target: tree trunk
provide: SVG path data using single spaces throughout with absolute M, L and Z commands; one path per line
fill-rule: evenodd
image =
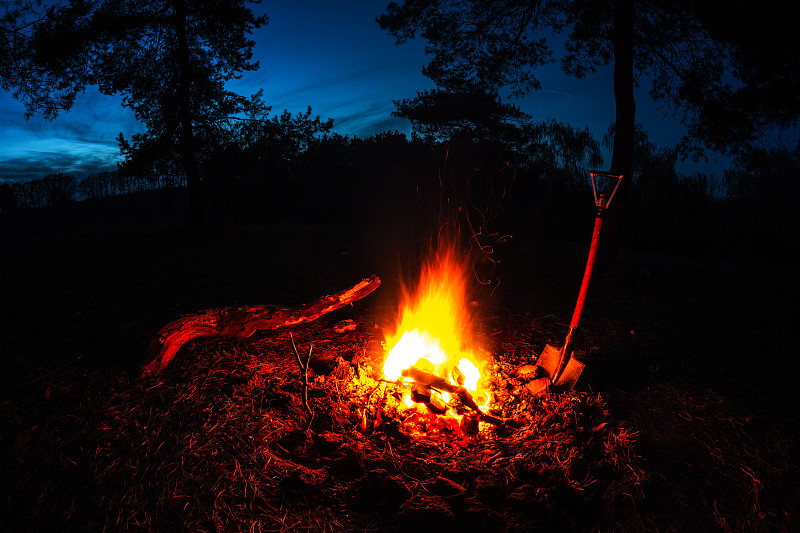
M 186 31 L 187 23 L 186 5 L 184 0 L 174 0 L 175 12 L 175 20 L 178 54 L 178 85 L 176 89 L 177 95 L 179 130 L 179 151 L 182 165 L 186 178 L 189 206 L 190 226 L 195 227 L 201 227 L 204 223 L 200 178 L 196 158 L 193 139 L 191 92 L 192 77 L 190 55 Z
M 633 0 L 617 0 L 614 6 L 612 38 L 614 51 L 614 89 L 616 109 L 616 119 L 611 168 L 611 173 L 624 175 L 614 200 L 607 213 L 606 228 L 606 237 L 604 241 L 604 256 L 611 260 L 615 259 L 621 244 L 623 221 L 628 192 L 632 177 L 635 126 L 634 71 L 633 59 L 634 9 Z

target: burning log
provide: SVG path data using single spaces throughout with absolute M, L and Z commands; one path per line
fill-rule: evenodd
M 382 281 L 374 275 L 339 293 L 324 296 L 317 301 L 298 308 L 285 308 L 274 305 L 218 308 L 206 310 L 199 313 L 183 317 L 167 324 L 152 338 L 148 347 L 149 362 L 143 365 L 140 373 L 142 377 L 159 374 L 170 362 L 183 345 L 196 338 L 214 336 L 245 338 L 260 330 L 268 330 L 310 322 L 325 314 L 357 301 L 375 291 Z
M 445 414 L 447 410 L 447 406 L 439 396 L 433 394 L 430 386 L 417 382 L 416 382 L 411 392 L 411 398 L 413 402 L 427 405 L 431 412 L 441 415 Z
M 504 425 L 503 420 L 484 413 L 476 403 L 471 393 L 465 387 L 454 384 L 435 374 L 421 370 L 412 366 L 406 369 L 401 372 L 402 377 L 406 377 L 412 379 L 417 384 L 429 389 L 434 389 L 456 395 L 458 396 L 463 404 L 477 413 L 482 421 L 496 425 Z

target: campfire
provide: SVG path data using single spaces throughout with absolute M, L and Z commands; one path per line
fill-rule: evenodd
M 425 266 L 413 293 L 406 292 L 399 308 L 396 326 L 393 332 L 387 333 L 384 345 L 386 356 L 383 366 L 384 380 L 400 384 L 403 394 L 399 411 L 415 410 L 449 418 L 466 423 L 476 420 L 497 424 L 501 421 L 485 413 L 491 405 L 491 395 L 486 386 L 487 379 L 485 369 L 488 353 L 475 345 L 472 333 L 474 322 L 468 302 L 468 285 L 467 266 L 453 247 L 447 247 L 434 255 Z
M 383 385 L 379 405 L 361 410 L 361 427 L 379 428 L 386 419 L 394 418 L 408 435 L 425 435 L 444 430 L 476 436 L 482 424 L 503 425 L 505 421 L 489 413 L 492 408 L 492 394 L 489 389 L 490 377 L 487 372 L 489 353 L 475 344 L 473 332 L 475 326 L 474 307 L 469 304 L 469 265 L 455 247 L 445 246 L 430 257 L 412 291 L 404 291 L 393 331 L 385 333 L 383 345 L 385 358 L 381 369 L 375 368 L 370 374 Z M 382 283 L 375 275 L 348 289 L 299 308 L 282 308 L 275 306 L 257 306 L 211 309 L 183 317 L 163 327 L 149 345 L 151 359 L 142 369 L 142 376 L 155 375 L 165 368 L 182 346 L 199 337 L 249 337 L 256 331 L 272 330 L 316 320 L 319 316 L 352 303 L 373 292 Z M 310 351 L 303 359 L 293 341 L 292 348 L 301 372 L 304 408 L 307 412 L 307 428 L 315 414 L 308 403 Z

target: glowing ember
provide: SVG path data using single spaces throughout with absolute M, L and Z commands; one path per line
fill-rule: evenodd
M 465 266 L 451 249 L 438 255 L 424 270 L 415 294 L 406 296 L 400 308 L 398 324 L 394 333 L 386 336 L 385 348 L 388 352 L 383 368 L 385 378 L 393 381 L 401 378 L 401 372 L 413 366 L 446 379 L 454 385 L 461 385 L 472 393 L 479 405 L 488 403 L 488 395 L 480 391 L 481 371 L 473 347 L 471 332 L 471 323 L 466 298 L 467 280 Z M 443 392 L 440 396 L 444 403 L 450 402 L 450 394 Z M 410 397 L 406 395 L 404 402 L 406 406 L 412 405 Z

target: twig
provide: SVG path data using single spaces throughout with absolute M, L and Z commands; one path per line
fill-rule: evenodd
M 367 395 L 366 404 L 368 407 L 371 401 L 371 396 L 382 386 L 380 385 L 388 383 L 390 384 L 399 385 L 401 381 L 392 381 L 384 379 L 376 379 L 375 381 L 379 383 L 370 391 L 371 392 Z M 385 395 L 385 388 L 384 393 Z
M 313 347 L 311 344 L 306 357 L 305 364 L 302 360 L 297 347 L 294 341 L 293 336 L 290 331 L 290 338 L 293 350 L 297 360 L 300 369 L 300 373 L 303 390 L 303 405 L 309 414 L 309 418 L 305 429 L 308 430 L 314 417 L 314 413 L 308 402 L 308 367 Z

